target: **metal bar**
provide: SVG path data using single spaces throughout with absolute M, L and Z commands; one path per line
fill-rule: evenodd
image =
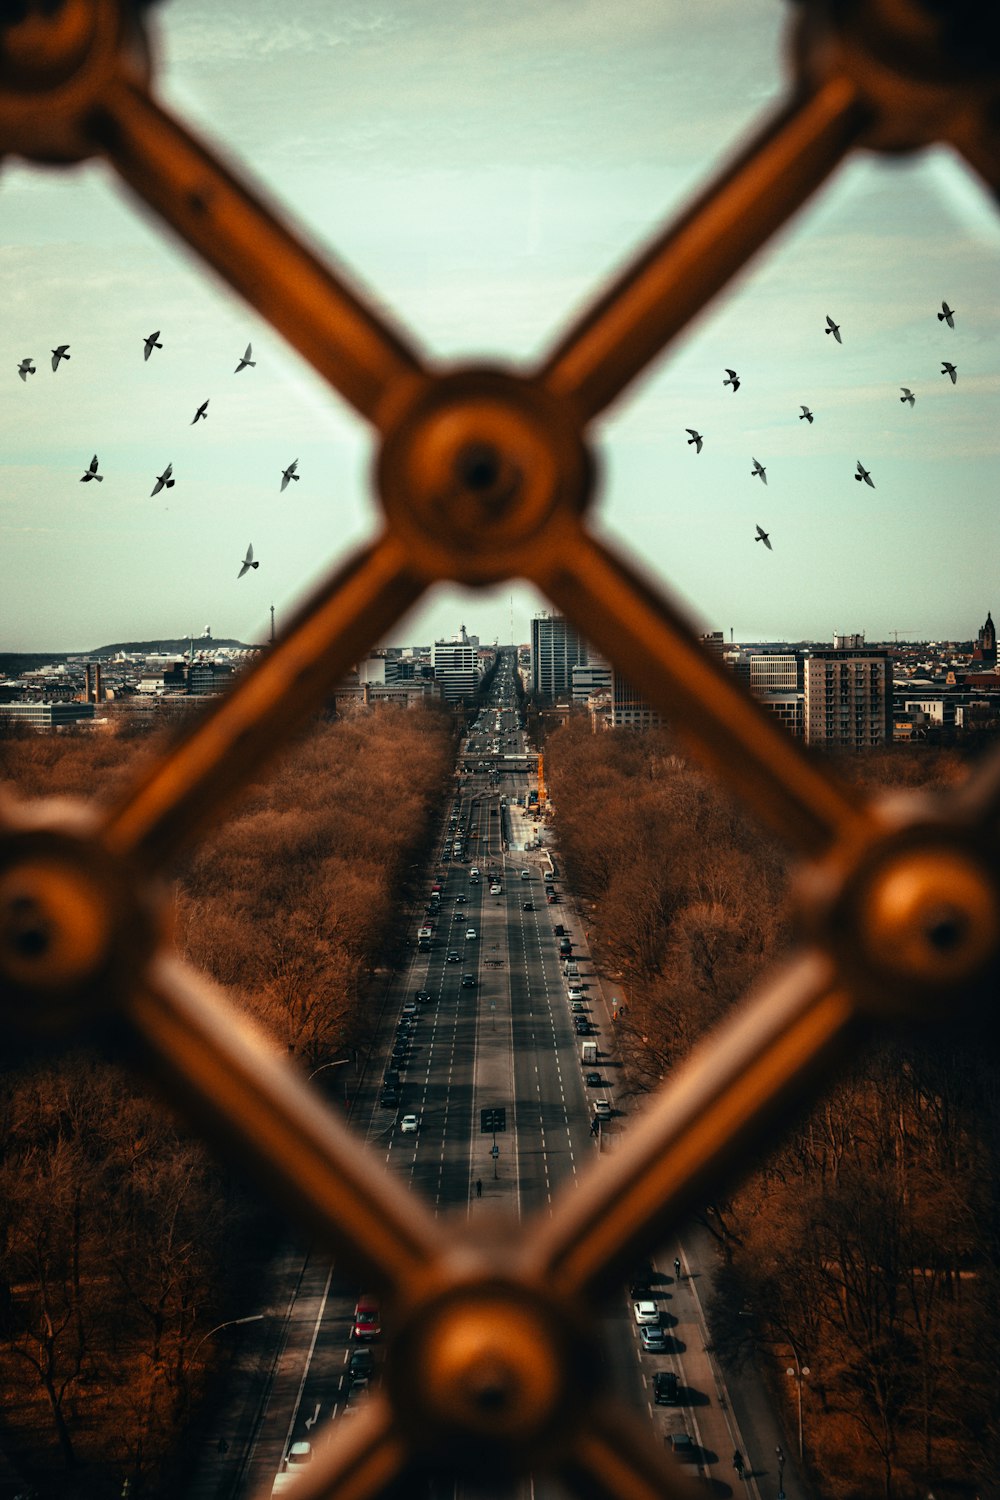
M 689 743 L 717 775 L 741 795 L 785 840 L 805 854 L 818 855 L 836 841 L 864 835 L 867 825 L 863 809 L 825 766 L 811 759 L 785 729 L 742 689 L 731 671 L 708 655 L 679 611 L 604 544 L 586 535 L 536 558 L 532 576 L 564 614 L 585 631 L 589 640 L 613 663 L 626 665 L 628 680 L 652 705 L 670 718 L 672 728 Z
M 321 1432 L 312 1462 L 301 1471 L 290 1494 L 297 1500 L 367 1500 L 380 1496 L 404 1471 L 408 1454 L 384 1394 L 373 1391 L 347 1422 L 340 1420 Z M 253 1500 L 270 1500 L 272 1480 L 268 1479 L 264 1487 L 256 1491 Z
M 415 1274 L 447 1250 L 448 1237 L 417 1195 L 408 1192 L 333 1113 L 279 1050 L 277 1042 L 235 1009 L 221 991 L 169 953 L 155 958 L 130 1002 L 126 1016 L 152 1069 L 169 1081 L 171 1097 L 235 1155 L 239 1164 L 265 1181 L 305 1229 L 379 1287 L 394 1290 L 409 1285 Z
M 803 954 L 766 980 L 759 993 L 697 1046 L 622 1139 L 621 1147 L 555 1201 L 552 1216 L 537 1215 L 528 1255 L 537 1257 L 536 1274 L 549 1274 L 570 1291 L 591 1297 L 622 1283 L 638 1256 L 648 1251 L 710 1188 L 718 1189 L 723 1170 L 747 1161 L 752 1143 L 760 1141 L 791 1103 L 800 1100 L 819 1070 L 844 1043 L 855 1012 L 849 999 L 836 985 L 831 961 L 816 951 Z
M 418 599 L 425 585 L 410 570 L 399 545 L 385 536 L 335 572 L 303 607 L 273 649 L 264 653 L 228 694 L 214 702 L 165 757 L 152 767 L 107 815 L 101 835 L 106 845 L 117 853 L 137 856 L 152 868 L 167 860 L 204 825 L 217 820 L 223 807 L 293 735 L 355 661 Z
M 870 124 L 870 114 L 847 77 L 833 77 L 814 93 L 795 98 L 759 132 L 731 166 L 598 299 L 561 340 L 542 366 L 538 377 L 553 392 L 572 400 L 585 423 L 603 411 L 821 184 Z
M 605 1396 L 588 1410 L 574 1437 L 572 1451 L 560 1467 L 560 1474 L 572 1492 L 589 1500 L 702 1500 L 706 1491 L 697 1487 L 676 1461 L 654 1445 L 654 1429 L 614 1397 Z
M 401 382 L 424 372 L 418 353 L 365 300 L 284 225 L 277 209 L 267 204 L 260 190 L 252 191 L 158 101 L 133 81 L 122 77 L 87 120 L 89 136 L 131 188 L 310 362 L 365 418 L 380 427 L 385 396 Z
M 996 200 L 1000 200 L 1000 124 L 990 120 L 990 104 L 995 115 L 998 107 L 996 102 L 979 99 L 976 106 L 968 106 L 958 118 L 951 120 L 945 133 L 947 140 L 959 150 Z

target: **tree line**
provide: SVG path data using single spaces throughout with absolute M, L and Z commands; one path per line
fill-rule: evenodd
M 797 1382 L 785 1370 L 809 1368 L 802 1384 L 804 1458 L 815 1493 L 827 1500 L 925 1500 L 928 1494 L 972 1497 L 993 1480 L 1000 1452 L 995 1349 L 1000 1335 L 999 1103 L 995 1047 L 985 1035 L 941 1027 L 932 1034 L 885 1038 L 869 1047 L 728 1195 L 704 1206 L 703 1221 L 717 1238 L 720 1253 L 710 1316 L 715 1351 L 725 1362 L 752 1359 L 783 1413 L 790 1453 L 797 1447 Z M 582 897 L 596 963 L 623 1007 L 617 1031 L 631 1089 L 638 1094 L 657 1086 L 792 941 L 786 856 L 715 784 L 688 763 L 667 733 L 593 732 L 581 718 L 547 735 L 546 768 L 568 882 Z M 837 770 L 867 789 L 950 786 L 966 773 L 958 752 L 899 747 L 840 762 Z
M 243 1330 L 206 1339 L 213 1327 L 255 1306 L 280 1224 L 133 1078 L 102 1056 L 77 1053 L 0 1072 L 0 1397 L 4 1450 L 38 1495 L 100 1500 L 120 1495 L 126 1478 L 133 1497 L 176 1494 L 206 1419 L 198 1404 L 225 1386 L 225 1359 Z M 371 1031 L 372 974 L 402 940 L 397 914 L 412 866 L 425 860 L 453 765 L 455 736 L 448 715 L 429 707 L 404 713 L 387 708 L 312 727 L 269 779 L 251 787 L 234 814 L 208 837 L 176 873 L 173 901 L 177 944 L 183 955 L 228 987 L 236 1002 L 270 1028 L 277 1049 L 295 1056 L 307 1072 L 342 1057 L 360 1059 Z M 134 771 L 146 738 L 80 733 L 60 736 L 14 735 L 0 744 L 0 786 L 24 796 L 78 795 L 107 801 Z M 317 1084 L 356 1073 L 347 1065 L 321 1074 Z

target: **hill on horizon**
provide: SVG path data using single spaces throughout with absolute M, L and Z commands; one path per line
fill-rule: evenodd
M 188 636 L 181 638 L 167 638 L 158 640 L 115 643 L 85 651 L 21 652 L 0 652 L 0 675 L 15 676 L 34 668 L 83 656 L 95 659 L 106 659 L 122 652 L 133 654 L 181 654 L 187 652 L 192 638 Z M 195 642 L 197 651 L 199 644 L 215 647 L 231 647 L 239 649 L 250 649 L 246 643 L 230 638 L 211 638 L 207 640 L 199 637 Z

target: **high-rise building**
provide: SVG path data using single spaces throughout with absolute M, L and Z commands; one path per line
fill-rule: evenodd
M 891 742 L 893 721 L 891 660 L 888 651 L 866 647 L 863 635 L 834 636 L 834 646 L 830 649 L 812 649 L 806 652 L 804 664 L 804 721 L 806 742 L 813 744 L 836 744 L 859 750 Z
M 531 618 L 531 690 L 536 697 L 551 701 L 561 695 L 568 695 L 572 689 L 572 671 L 575 666 L 586 664 L 588 657 L 587 643 L 576 627 L 562 616 L 545 613 Z
M 432 659 L 435 680 L 440 683 L 442 698 L 448 702 L 455 702 L 474 697 L 479 683 L 478 641 L 469 637 L 463 624 L 459 635 L 447 640 L 434 641 Z

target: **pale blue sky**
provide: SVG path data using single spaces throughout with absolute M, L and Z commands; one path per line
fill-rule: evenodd
M 530 359 L 539 355 L 599 282 L 674 213 L 782 95 L 785 6 L 777 0 L 636 0 L 624 7 L 597 0 L 392 0 L 378 8 L 336 0 L 286 0 L 284 6 L 174 0 L 156 7 L 159 93 L 264 185 L 318 243 L 392 308 L 423 348 L 440 356 Z M 904 164 L 854 159 L 752 267 L 638 383 L 595 433 L 603 477 L 593 523 L 603 533 L 640 548 L 644 564 L 690 604 L 696 623 L 744 638 L 827 638 L 834 630 L 968 639 L 1000 601 L 996 594 L 1000 433 L 1000 220 L 968 172 L 942 151 Z M 261 639 L 273 601 L 280 621 L 301 592 L 377 524 L 367 478 L 373 452 L 367 429 L 269 329 L 129 201 L 102 166 L 42 172 L 9 161 L 0 172 L 0 642 L 5 649 L 72 649 L 192 631 Z M 524 640 L 538 596 L 517 584 L 480 597 L 442 587 L 390 639 L 426 641 L 466 625 L 486 639 L 509 639 L 512 591 L 515 635 Z M 171 459 L 178 485 L 151 500 L 152 479 Z M 249 539 L 262 566 L 237 584 L 236 572 Z M 106 477 L 103 486 L 78 482 L 95 449 Z M 302 480 L 279 496 L 280 471 L 297 456 Z M 73 361 L 52 375 L 48 350 L 69 342 Z M 158 327 L 165 347 L 143 364 L 142 337 Z M 249 338 L 258 364 L 236 378 L 232 371 Z M 958 311 L 954 333 L 934 317 L 943 297 Z M 721 385 L 725 365 L 737 368 L 744 384 L 735 397 Z M 822 333 L 827 311 L 842 325 L 842 347 Z M 875 492 L 852 480 L 857 458 L 873 473 Z M 773 554 L 751 542 L 757 521 L 772 533 Z M 24 354 L 39 366 L 25 385 L 15 372 Z M 688 425 L 706 435 L 700 457 L 686 443 Z M 750 475 L 752 456 L 768 466 L 767 489 Z M 196 406 L 209 397 L 209 421 L 189 427 Z M 959 366 L 957 387 L 939 372 L 945 357 Z M 913 411 L 897 400 L 903 384 L 917 392 Z M 813 427 L 797 420 L 801 401 L 816 412 Z

